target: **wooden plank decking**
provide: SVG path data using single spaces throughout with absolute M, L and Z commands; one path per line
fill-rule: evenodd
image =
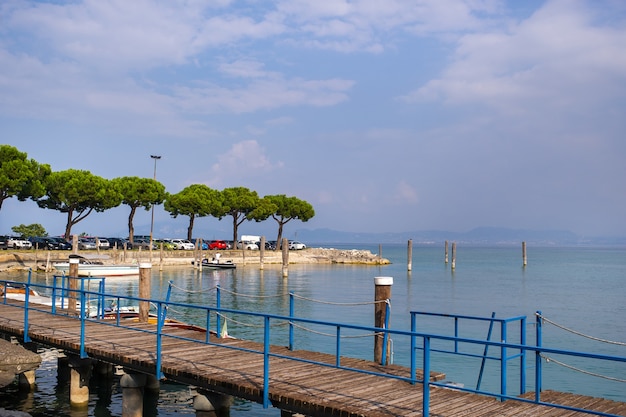
M 366 374 L 270 356 L 270 400 L 276 408 L 310 416 L 422 416 L 422 385 Z M 162 371 L 170 380 L 262 403 L 263 393 L 263 355 L 246 351 L 228 349 L 220 345 L 259 351 L 263 347 L 258 343 L 234 339 L 211 339 L 218 345 L 204 345 L 164 336 L 162 343 Z M 155 330 L 153 325 L 136 323 L 131 330 L 92 322 L 86 322 L 86 352 L 92 358 L 123 366 L 136 371 L 155 374 L 156 335 L 139 331 L 143 329 Z M 454 416 L 555 416 L 581 417 L 589 414 L 516 401 L 501 402 L 493 398 L 443 388 L 431 387 L 430 415 L 435 417 Z M 76 353 L 80 351 L 80 322 L 70 317 L 55 316 L 39 311 L 30 311 L 30 337 L 34 342 Z M 626 403 L 548 391 L 542 393 L 542 400 L 618 415 L 626 417 Z M 17 307 L 18 301 L 0 305 L 0 332 L 23 338 L 23 309 Z M 342 358 L 342 366 L 388 373 L 409 377 L 409 369 L 397 366 L 381 366 L 365 360 Z M 308 351 L 290 351 L 286 348 L 273 346 L 273 353 L 334 364 L 334 356 Z M 204 334 L 188 330 L 168 328 L 167 334 L 204 340 Z M 437 379 L 444 376 L 430 373 L 432 378 Z M 533 398 L 532 392 L 524 397 Z

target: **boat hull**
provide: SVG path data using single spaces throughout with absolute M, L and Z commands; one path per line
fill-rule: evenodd
M 95 277 L 100 276 L 126 276 L 139 275 L 139 265 L 90 265 L 78 264 L 78 276 L 86 277 L 91 276 Z M 66 275 L 69 275 L 69 263 L 55 263 L 53 265 L 56 270 Z

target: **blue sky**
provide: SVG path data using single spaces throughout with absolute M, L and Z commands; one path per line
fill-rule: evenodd
M 291 194 L 312 203 L 317 215 L 307 223 L 288 223 L 286 235 L 300 228 L 325 228 L 356 232 L 396 232 L 431 229 L 465 231 L 481 226 L 568 230 L 587 236 L 626 236 L 626 2 L 615 0 L 500 1 L 494 0 L 319 0 L 231 0 L 55 0 L 45 1 L 4 0 L 0 5 L 0 142 L 10 144 L 57 171 L 71 168 L 84 169 L 102 177 L 153 176 L 152 153 L 163 157 L 157 164 L 157 178 L 172 193 L 198 182 L 216 189 L 242 185 L 260 194 Z M 0 215 L 0 233 L 9 233 L 13 225 L 41 223 L 51 235 L 64 232 L 65 215 L 12 199 L 4 203 Z M 95 213 L 74 227 L 73 232 L 106 235 L 125 233 L 129 208 L 123 206 L 103 213 Z M 187 218 L 173 219 L 159 206 L 155 211 L 155 235 L 184 236 Z M 230 220 L 197 219 L 196 231 L 227 237 L 232 229 Z M 149 232 L 150 212 L 140 211 L 135 218 L 136 232 Z M 243 223 L 242 233 L 276 229 L 274 221 L 265 225 Z

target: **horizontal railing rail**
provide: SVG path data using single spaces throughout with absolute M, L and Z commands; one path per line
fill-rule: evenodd
M 429 416 L 431 387 L 441 387 L 490 396 L 502 399 L 527 402 L 608 417 L 616 417 L 616 415 L 541 401 L 540 395 L 542 378 L 541 354 L 554 354 L 587 358 L 596 360 L 626 363 L 626 357 L 615 356 L 559 349 L 541 346 L 541 330 L 540 315 L 537 315 L 537 329 L 538 333 L 536 346 L 519 343 L 508 343 L 504 341 L 495 341 L 420 332 L 413 330 L 407 331 L 350 324 L 346 323 L 322 321 L 290 315 L 286 316 L 217 307 L 205 306 L 105 293 L 101 291 L 86 290 L 84 284 L 73 292 L 77 294 L 82 307 L 88 305 L 88 300 L 98 300 L 115 299 L 118 305 L 123 302 L 130 305 L 145 302 L 155 306 L 157 323 L 154 330 L 142 329 L 142 331 L 157 335 L 155 351 L 157 376 L 162 379 L 161 364 L 162 357 L 161 342 L 163 337 L 171 337 L 198 343 L 218 345 L 212 341 L 210 330 L 211 318 L 231 314 L 246 316 L 258 319 L 263 322 L 262 343 L 264 349 L 256 350 L 220 343 L 219 347 L 255 353 L 263 355 L 264 361 L 263 406 L 269 408 L 269 358 L 274 357 L 401 380 L 412 384 L 423 383 L 423 416 Z M 535 362 L 535 399 L 524 398 L 511 395 L 461 387 L 430 380 L 431 360 L 431 344 L 433 340 L 445 341 L 500 349 L 504 358 L 508 349 L 534 354 Z M 384 334 L 390 337 L 405 337 L 410 339 L 410 358 L 409 376 L 358 369 L 342 365 L 342 331 L 354 330 Z M 336 335 L 334 363 L 321 362 L 270 352 L 271 322 L 298 323 L 332 328 Z M 206 326 L 206 336 L 204 340 L 200 340 L 167 334 L 163 330 L 169 308 L 194 310 L 202 313 L 195 316 L 202 318 Z M 64 314 L 81 321 L 81 356 L 85 357 L 86 322 L 97 321 L 102 324 L 136 329 L 125 325 L 118 311 L 116 320 L 100 320 L 102 312 L 99 306 L 96 314 L 89 314 L 89 308 L 80 308 L 78 314 L 72 314 L 65 310 L 48 310 L 52 314 Z M 47 285 L 27 283 L 26 284 L 0 280 L 0 287 L 5 289 L 1 302 L 7 303 L 7 288 L 11 285 L 25 285 L 24 327 L 24 341 L 28 340 L 28 313 L 30 309 L 46 310 L 29 304 L 29 289 L 37 289 L 53 294 L 60 289 Z M 417 351 L 422 351 L 422 379 L 417 378 Z M 290 337 L 289 333 L 280 337 Z M 418 341 L 422 342 L 418 350 Z M 214 335 L 219 338 L 219 331 Z

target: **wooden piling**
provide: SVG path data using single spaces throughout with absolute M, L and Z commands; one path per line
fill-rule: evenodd
M 452 260 L 451 267 L 454 271 L 456 264 L 456 242 L 453 242 L 452 245 Z
M 151 273 L 152 263 L 140 263 L 139 268 L 139 298 L 147 299 L 151 299 Z M 149 318 L 149 313 L 150 303 L 147 301 L 140 301 L 139 306 L 139 322 L 147 323 Z
M 264 260 L 265 250 L 266 240 L 265 236 L 261 236 L 260 241 L 259 253 L 260 259 L 260 264 L 259 269 L 262 270 L 264 269 Z
M 412 270 L 412 253 L 413 245 L 412 239 L 409 239 L 408 241 L 407 254 L 407 270 L 410 271 Z
M 289 254 L 288 239 L 283 237 L 281 246 L 282 252 L 282 274 L 283 278 L 288 276 L 288 272 Z
M 79 283 L 78 282 L 78 275 L 79 259 L 75 258 L 69 258 L 69 277 L 68 275 L 69 282 L 69 286 L 68 309 L 71 311 L 77 311 L 77 292 Z
M 523 265 L 524 267 L 527 266 L 527 256 L 526 247 L 526 243 L 524 240 L 522 243 L 522 249 Z
M 445 262 L 447 265 L 449 261 L 449 257 L 448 250 L 449 244 L 447 240 L 446 240 L 444 246 L 445 258 Z
M 378 328 L 385 328 L 387 320 L 387 303 L 383 301 L 391 300 L 391 288 L 393 284 L 393 277 L 375 277 L 375 311 L 374 326 Z M 385 363 L 383 363 L 383 356 L 384 334 L 376 334 L 374 341 L 374 361 L 379 364 L 387 365 L 390 357 L 390 344 L 388 341 L 385 358 L 386 357 Z

